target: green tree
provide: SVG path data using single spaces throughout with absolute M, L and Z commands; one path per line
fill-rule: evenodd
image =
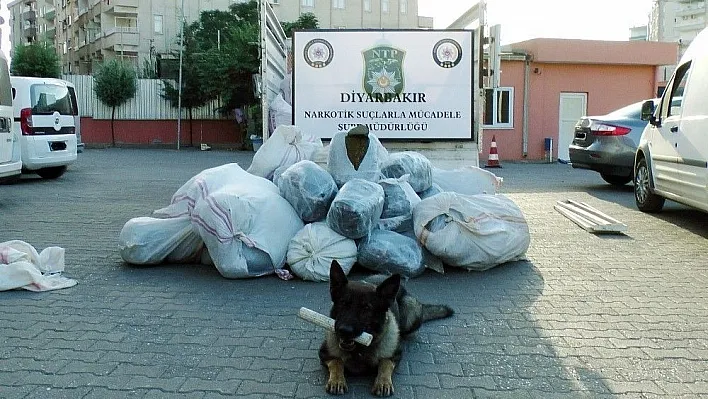
M 183 53 L 182 82 L 181 105 L 188 113 L 190 128 L 190 145 L 193 145 L 193 109 L 203 106 L 219 94 L 209 89 L 207 76 L 205 74 L 205 67 L 202 53 L 197 51 L 197 43 L 191 30 L 187 27 L 184 32 L 184 46 Z M 179 87 L 170 81 L 163 80 L 163 91 L 162 96 L 169 101 L 172 106 L 176 108 L 180 105 L 179 91 Z
M 112 108 L 111 119 L 111 126 L 112 144 L 115 145 L 114 121 L 116 108 L 134 97 L 137 89 L 137 78 L 136 73 L 132 66 L 126 64 L 118 60 L 111 60 L 103 64 L 94 76 L 94 92 L 99 100 Z
M 13 54 L 11 69 L 11 73 L 16 76 L 43 77 L 58 78 L 61 73 L 59 58 L 54 49 L 46 43 L 35 42 L 26 46 L 21 44 L 15 47 Z
M 204 89 L 213 98 L 219 98 L 221 102 L 220 110 L 227 113 L 236 108 L 250 108 L 258 103 L 254 94 L 253 75 L 259 72 L 260 65 L 258 3 L 253 0 L 249 2 L 233 4 L 228 11 L 205 11 L 200 14 L 200 18 L 188 27 L 200 52 L 198 57 L 203 76 Z M 256 124 L 260 123 L 260 118 L 254 118 Z
M 287 37 L 292 37 L 294 30 L 305 29 L 319 29 L 319 22 L 316 16 L 312 13 L 307 12 L 300 15 L 296 21 L 292 22 L 281 22 L 281 25 Z

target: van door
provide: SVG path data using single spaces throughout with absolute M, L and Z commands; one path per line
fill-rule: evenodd
M 75 89 L 72 85 L 67 84 L 67 86 L 72 104 L 72 111 L 74 118 L 75 133 L 77 140 L 77 145 L 80 149 L 83 148 L 83 144 L 81 136 L 81 130 L 80 126 L 81 124 L 79 112 L 77 99 Z
M 8 65 L 4 59 L 0 59 L 0 164 L 10 162 L 13 156 L 14 140 L 12 129 L 12 121 L 13 116 L 11 83 L 9 79 Z
M 680 190 L 678 194 L 690 201 L 694 201 L 700 204 L 708 204 L 708 104 L 705 100 L 705 93 L 708 93 L 708 57 L 694 59 L 687 85 L 684 91 L 681 122 L 677 133 L 675 137 L 678 156 L 677 163 L 677 168 L 682 177 Z
M 54 135 L 75 134 L 74 115 L 72 103 L 67 86 L 62 84 L 46 83 L 35 83 L 30 85 L 30 95 L 32 124 L 35 134 L 50 135 Z
M 678 67 L 672 79 L 668 85 L 656 114 L 657 126 L 649 125 L 652 130 L 650 148 L 652 164 L 651 166 L 655 184 L 655 189 L 662 192 L 677 193 L 681 190 L 681 176 L 677 167 L 678 163 L 677 138 L 681 119 L 682 103 L 675 101 L 682 95 L 691 65 L 690 61 Z

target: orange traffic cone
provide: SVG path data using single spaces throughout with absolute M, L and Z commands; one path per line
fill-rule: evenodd
M 502 167 L 500 163 L 499 164 L 499 159 L 496 141 L 494 136 L 493 136 L 489 152 L 487 165 L 486 163 L 485 168 L 500 168 Z

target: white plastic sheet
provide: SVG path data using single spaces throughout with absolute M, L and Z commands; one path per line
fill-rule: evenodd
M 60 247 L 49 247 L 39 252 L 31 245 L 23 241 L 16 240 L 0 243 L 0 291 L 16 289 L 23 289 L 36 292 L 60 289 L 71 287 L 77 284 L 76 280 L 67 278 L 61 275 L 65 268 L 65 250 Z
M 482 194 L 495 194 L 502 185 L 503 179 L 497 176 L 491 172 L 481 168 L 472 166 L 466 166 L 452 170 L 446 170 L 434 167 L 432 171 L 433 182 L 443 191 L 455 192 L 461 194 L 469 195 Z
M 160 264 L 166 261 L 174 263 L 191 263 L 197 261 L 200 256 L 200 251 L 203 247 L 203 242 L 193 227 L 189 215 L 175 218 L 162 219 L 150 217 L 139 217 L 131 219 L 124 225 L 119 235 L 119 252 L 124 261 L 131 264 L 142 265 Z
M 327 168 L 337 184 L 340 187 L 350 180 L 356 178 L 362 179 L 375 182 L 379 180 L 381 176 L 380 166 L 388 157 L 388 152 L 373 133 L 368 133 L 369 144 L 365 154 L 358 168 L 355 168 L 348 156 L 345 139 L 348 132 L 339 132 L 334 135 L 330 143 L 327 164 Z

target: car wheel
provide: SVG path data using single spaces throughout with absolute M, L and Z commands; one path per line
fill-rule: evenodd
M 610 175 L 601 173 L 601 175 L 602 179 L 606 181 L 606 182 L 615 186 L 623 186 L 632 181 L 632 176 L 624 176 Z
M 655 194 L 651 190 L 651 178 L 650 171 L 644 158 L 642 158 L 637 163 L 635 174 L 634 185 L 635 201 L 639 210 L 645 212 L 659 212 L 663 207 L 665 200 L 664 198 Z
M 58 178 L 63 175 L 67 168 L 66 166 L 59 166 L 57 167 L 53 167 L 43 168 L 36 171 L 39 176 L 46 179 L 54 179 Z

